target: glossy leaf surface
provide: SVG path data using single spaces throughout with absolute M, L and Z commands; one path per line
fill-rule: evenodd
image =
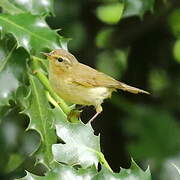
M 0 106 L 8 104 L 10 99 L 13 100 L 14 98 L 14 94 L 19 86 L 23 83 L 23 80 L 26 75 L 26 70 L 25 72 L 26 66 L 26 60 L 27 56 L 25 52 L 20 49 L 16 49 L 16 43 L 13 41 L 9 41 L 8 39 L 4 40 L 6 39 L 2 40 L 0 40 Z
M 55 159 L 60 162 L 71 165 L 79 165 L 86 168 L 95 164 L 97 167 L 99 160 L 100 147 L 99 140 L 99 136 L 95 136 L 94 133 L 93 129 L 91 128 L 90 124 L 86 124 L 86 125 L 80 122 L 78 123 L 70 123 L 70 122 L 62 120 L 58 122 L 56 126 L 56 130 L 58 137 L 60 137 L 65 144 L 56 144 L 52 146 L 53 154 Z M 55 112 L 56 117 L 58 120 L 58 112 Z
M 42 14 L 46 13 L 53 12 L 53 0 L 29 0 L 1 0 L 0 2 L 0 6 L 2 7 L 5 12 L 12 14 L 17 14 L 25 12 L 31 12 L 33 14 Z
M 111 179 L 116 180 L 151 180 L 151 175 L 149 169 L 148 169 L 144 172 L 141 168 L 137 166 L 137 165 L 132 159 L 132 163 L 130 169 L 123 169 L 123 167 L 120 171 L 120 173 L 113 173 L 109 171 L 105 168 L 101 168 L 103 169 L 92 179 L 95 180 L 107 180 Z
M 58 180 L 56 179 L 67 180 L 71 179 L 74 180 L 83 180 L 81 179 L 90 180 L 135 180 L 151 180 L 151 175 L 149 169 L 145 170 L 147 171 L 140 170 L 142 169 L 138 167 L 134 161 L 132 161 L 132 164 L 130 169 L 120 169 L 122 170 L 118 173 L 113 173 L 103 167 L 98 173 L 95 168 L 96 167 L 92 167 L 85 169 L 78 169 L 78 170 L 74 168 L 66 166 L 60 166 L 55 168 L 48 173 L 46 177 L 44 177 L 36 176 L 28 172 L 27 171 L 27 175 L 23 178 L 20 179 L 23 180 L 30 180 L 28 179 L 35 180 L 43 180 L 41 179 L 50 180 Z
M 52 153 L 51 150 L 51 146 L 56 142 L 56 138 L 55 131 L 53 125 L 53 119 L 47 99 L 43 87 L 37 78 L 31 75 L 30 76 L 30 92 L 25 100 L 26 102 L 26 108 L 24 112 L 28 115 L 30 119 L 30 123 L 29 124 L 28 129 L 32 129 L 37 130 L 41 137 L 41 143 L 39 148 L 37 152 L 37 160 L 42 163 L 49 165 L 53 159 Z
M 24 177 L 20 179 L 23 180 L 55 180 L 83 180 L 81 179 L 87 180 L 91 180 L 93 176 L 97 173 L 94 167 L 85 169 L 79 169 L 77 170 L 72 167 L 68 166 L 60 166 L 59 164 L 59 167 L 54 169 L 49 172 L 48 173 L 45 177 L 39 176 L 34 175 L 28 172 L 27 171 L 27 175 Z
M 125 0 L 124 2 L 125 4 L 125 8 L 124 10 L 123 17 L 135 16 L 134 15 L 142 17 L 146 11 L 152 11 L 154 6 L 154 1 L 156 0 Z
M 32 53 L 33 54 L 38 54 L 45 49 L 55 49 L 60 48 L 60 44 L 59 42 L 60 36 L 54 31 L 50 29 L 44 19 L 39 17 L 35 15 L 32 15 L 28 13 L 22 13 L 24 14 L 19 14 L 12 16 L 13 15 L 1 14 L 0 17 L 0 29 L 3 36 L 6 32 L 11 34 L 15 37 L 17 41 L 18 47 L 20 46 L 24 47 L 27 51 Z

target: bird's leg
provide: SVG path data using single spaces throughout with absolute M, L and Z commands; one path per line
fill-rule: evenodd
M 100 105 L 96 107 L 96 114 L 91 118 L 89 122 L 92 123 L 92 122 L 103 110 L 101 105 Z
M 67 117 L 68 121 L 72 121 L 75 122 L 80 119 L 80 113 L 84 110 L 82 109 L 86 106 L 82 105 L 79 105 L 75 104 L 77 105 L 72 105 L 71 108 L 71 110 Z

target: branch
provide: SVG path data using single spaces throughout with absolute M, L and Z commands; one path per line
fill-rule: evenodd
M 65 102 L 65 101 L 56 94 L 52 88 L 50 84 L 48 79 L 47 78 L 40 69 L 39 62 L 38 64 L 39 58 L 34 56 L 33 56 L 32 60 L 33 58 L 32 66 L 33 64 L 33 69 L 36 75 L 44 86 L 49 92 L 51 95 L 54 100 L 55 98 L 56 103 L 57 101 L 60 107 L 67 116 L 70 113 L 71 109 Z

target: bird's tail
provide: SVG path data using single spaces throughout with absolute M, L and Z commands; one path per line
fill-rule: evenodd
M 122 90 L 130 92 L 136 94 L 140 93 L 151 94 L 148 92 L 135 87 L 130 86 L 124 83 L 120 83 L 120 85 L 116 88 L 121 89 L 122 89 Z

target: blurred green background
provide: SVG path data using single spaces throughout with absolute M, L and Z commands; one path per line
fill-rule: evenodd
M 141 88 L 150 92 L 151 96 L 143 95 L 136 95 L 121 91 L 114 93 L 111 100 L 107 100 L 103 105 L 104 110 L 92 124 L 96 134 L 101 134 L 101 146 L 107 160 L 114 171 L 118 172 L 120 167 L 129 168 L 131 156 L 144 169 L 150 166 L 153 179 L 168 180 L 176 180 L 178 174 L 172 164 L 173 163 L 180 167 L 180 61 L 180 0 L 169 0 L 146 1 L 152 3 L 152 9 L 148 3 L 144 8 L 138 9 L 138 4 L 139 0 L 127 0 L 127 5 L 125 10 L 121 3 L 114 0 L 105 0 L 101 1 L 93 0 L 57 0 L 55 3 L 55 13 L 56 17 L 47 18 L 48 24 L 54 29 L 61 28 L 60 35 L 71 39 L 68 46 L 69 51 L 75 55 L 79 61 L 106 73 L 130 85 Z M 24 125 L 6 117 L 8 120 L 0 125 L 0 144 L 3 144 L 0 154 L 18 152 L 23 156 L 29 154 L 38 141 L 38 137 L 36 133 L 31 131 L 24 134 Z M 87 122 L 94 113 L 92 108 L 86 108 L 82 116 L 82 121 Z M 10 127 L 13 139 L 9 139 L 8 133 L 2 130 Z M 30 165 L 26 162 L 25 165 L 27 170 Z M 14 109 L 11 113 L 15 113 L 18 109 Z M 6 162 L 6 157 L 0 160 Z M 136 9 L 130 10 L 133 5 Z M 124 9 L 123 17 L 120 16 Z M 32 138 L 32 133 L 33 133 L 36 138 Z M 4 168 L 2 162 L 0 168 Z M 16 156 L 12 158 L 20 158 Z

